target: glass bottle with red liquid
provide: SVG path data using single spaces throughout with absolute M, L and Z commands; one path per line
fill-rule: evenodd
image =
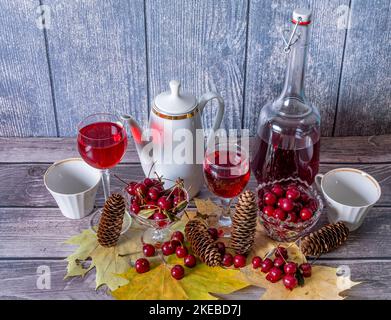
M 299 178 L 311 185 L 319 169 L 320 131 L 320 117 L 318 109 L 308 101 L 304 93 L 304 73 L 309 33 L 309 27 L 311 23 L 311 11 L 304 9 L 295 9 L 292 18 L 293 29 L 284 51 L 289 54 L 289 58 L 283 91 L 275 101 L 266 104 L 262 109 L 259 116 L 256 139 L 253 149 L 253 156 L 251 160 L 251 168 L 256 178 L 259 183 L 291 177 Z

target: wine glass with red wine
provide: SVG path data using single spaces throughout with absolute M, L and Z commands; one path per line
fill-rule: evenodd
M 249 156 L 247 151 L 242 148 L 237 144 L 223 143 L 217 143 L 207 149 L 204 157 L 203 168 L 204 176 L 208 189 L 214 194 L 220 198 L 223 207 L 223 211 L 219 219 L 219 224 L 222 228 L 224 232 L 224 236 L 229 236 L 230 234 L 229 230 L 232 223 L 230 215 L 230 208 L 232 200 L 242 192 L 246 186 L 250 178 Z
M 126 131 L 121 120 L 118 116 L 108 113 L 97 113 L 87 117 L 78 124 L 78 135 L 77 139 L 79 152 L 84 161 L 91 166 L 102 171 L 102 179 L 105 201 L 110 195 L 110 175 L 109 170 L 119 163 L 124 156 L 127 146 L 127 138 Z

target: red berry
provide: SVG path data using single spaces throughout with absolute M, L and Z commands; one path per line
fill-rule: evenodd
M 180 265 L 175 265 L 171 270 L 171 274 L 174 279 L 179 280 L 183 278 L 185 274 L 185 272 L 184 268 Z
M 275 210 L 273 214 L 273 217 L 279 220 L 284 221 L 287 217 L 287 213 L 283 210 L 279 208 L 275 209 Z
M 210 227 L 209 229 L 208 227 L 208 232 L 214 241 L 215 240 L 218 238 L 218 230 L 216 228 Z
M 155 201 L 151 200 L 150 200 L 146 202 L 145 208 L 148 209 L 156 209 L 157 211 L 157 206 Z
M 144 258 L 139 258 L 141 259 L 136 260 L 135 264 L 135 268 L 138 273 L 144 273 L 149 271 L 150 270 L 150 266 L 148 260 Z
M 285 260 L 281 257 L 276 257 L 273 262 L 274 266 L 278 268 L 282 268 L 285 264 Z
M 300 194 L 301 195 L 299 190 L 295 188 L 291 188 L 286 191 L 286 198 L 287 198 L 294 201 L 300 198 Z
M 171 240 L 176 240 L 181 243 L 184 243 L 184 236 L 182 232 L 180 231 L 175 231 L 171 236 Z
M 271 191 L 278 197 L 279 197 L 279 198 L 284 196 L 284 190 L 282 186 L 278 184 L 276 184 L 272 187 Z
M 222 242 L 217 242 L 216 244 L 218 251 L 221 255 L 222 256 L 224 256 L 226 249 L 225 244 Z
M 284 285 L 287 289 L 292 290 L 298 285 L 298 281 L 294 275 L 292 274 L 288 274 L 284 276 L 282 281 Z
M 298 185 L 295 183 L 290 183 L 287 187 L 287 189 L 298 189 Z
M 304 277 L 311 277 L 312 270 L 312 266 L 308 263 L 304 263 L 300 265 L 299 268 L 301 270 Z
M 143 183 L 139 183 L 135 186 L 135 190 L 136 194 L 143 195 L 143 196 L 146 195 L 147 191 L 147 188 L 145 184 Z
M 311 210 L 314 212 L 318 209 L 318 205 L 315 199 L 310 199 L 307 204 L 306 206 Z
M 300 218 L 304 221 L 311 219 L 313 213 L 312 212 L 309 208 L 303 208 L 300 212 Z
M 152 217 L 153 217 L 153 220 L 166 220 L 167 218 L 165 214 L 161 212 L 155 212 Z
M 173 254 L 175 250 L 172 245 L 170 241 L 166 241 L 168 242 L 164 242 L 161 248 L 163 255 L 168 256 Z
M 170 210 L 172 207 L 172 200 L 169 198 L 165 196 L 163 196 L 158 199 L 157 204 L 160 208 L 166 210 Z
M 187 255 L 184 259 L 184 262 L 185 266 L 190 267 L 188 268 L 193 268 L 196 264 L 196 260 L 195 256 L 190 254 L 191 255 Z
M 144 244 L 143 246 L 143 250 L 144 256 L 149 257 L 151 257 L 155 255 L 155 247 L 153 245 L 149 244 Z
M 148 194 L 149 199 L 154 200 L 158 200 L 160 195 L 160 191 L 155 187 L 151 187 L 148 191 L 147 196 Z
M 155 212 L 152 217 L 152 219 L 157 221 L 157 223 L 160 228 L 164 228 L 168 223 L 167 218 L 165 214 L 161 212 Z
M 258 197 L 259 199 L 263 199 L 263 197 L 265 193 L 264 189 L 259 189 L 258 192 Z
M 180 203 L 185 200 L 184 199 L 184 198 L 178 196 L 174 196 L 173 201 L 173 207 L 177 207 L 179 204 Z
M 264 273 L 266 273 L 270 271 L 270 270 L 273 266 L 273 261 L 271 259 L 267 258 L 265 259 L 264 259 L 261 265 L 261 271 Z
M 178 246 L 175 251 L 176 252 L 176 256 L 179 258 L 184 258 L 188 255 L 188 251 L 186 247 Z
M 267 280 L 273 283 L 274 283 L 280 280 L 283 274 L 283 273 L 280 268 L 274 267 L 272 267 L 266 277 Z
M 300 199 L 302 203 L 306 204 L 310 199 L 309 195 L 306 193 L 301 193 L 301 195 Z
M 252 263 L 254 269 L 260 268 L 262 264 L 262 260 L 259 256 L 255 256 L 254 258 L 253 256 Z
M 236 268 L 240 268 L 245 267 L 246 263 L 246 257 L 243 255 L 237 254 L 239 255 L 235 255 L 234 259 L 233 263 L 234 261 L 234 267 Z
M 287 212 L 292 211 L 293 207 L 294 209 L 294 205 L 293 203 L 290 199 L 284 198 L 280 198 L 278 201 L 278 206 L 282 209 Z
M 263 213 L 270 217 L 272 217 L 274 213 L 275 210 L 273 206 L 265 206 L 262 211 L 263 211 Z
M 281 246 L 278 246 L 275 251 L 275 257 L 284 257 L 282 258 L 287 259 L 288 257 L 288 253 L 286 248 Z
M 153 179 L 149 178 L 145 178 L 143 182 L 146 187 L 150 187 L 154 185 L 155 183 Z
M 175 240 L 172 240 L 170 241 L 172 246 L 174 249 L 175 250 L 182 245 L 182 243 L 174 239 Z
M 137 182 L 130 182 L 126 188 L 126 190 L 130 195 L 135 196 L 136 194 L 135 187 L 137 184 Z
M 264 199 L 263 199 L 265 204 L 268 205 L 274 205 L 276 202 L 277 201 L 277 197 L 273 193 L 269 192 L 264 195 Z
M 233 254 L 227 253 L 226 253 L 223 258 L 222 263 L 225 267 L 230 267 L 234 263 L 234 259 L 232 255 Z
M 288 262 L 288 263 L 284 265 L 284 270 L 285 274 L 292 274 L 294 275 L 296 273 L 297 269 L 297 264 L 293 262 Z
M 183 198 L 185 197 L 185 193 L 183 189 L 178 187 L 175 187 L 173 191 L 172 192 L 173 195 L 176 196 Z
M 287 222 L 296 223 L 298 219 L 295 213 L 294 212 L 290 212 L 287 214 L 287 218 L 286 220 Z
M 140 204 L 138 204 L 134 202 L 134 203 L 131 204 L 130 209 L 133 213 L 137 214 L 139 213 L 141 209 L 139 205 Z

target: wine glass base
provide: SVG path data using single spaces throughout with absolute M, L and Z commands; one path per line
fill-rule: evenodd
M 149 228 L 144 231 L 144 232 L 141 238 L 142 245 L 143 244 L 151 244 L 155 246 L 155 247 L 159 249 L 163 243 L 170 240 L 170 233 L 169 228 L 159 229 Z
M 222 231 L 221 237 L 230 237 L 231 235 L 231 231 L 232 221 L 230 216 L 227 216 L 221 215 L 218 222 L 219 226 L 218 228 Z

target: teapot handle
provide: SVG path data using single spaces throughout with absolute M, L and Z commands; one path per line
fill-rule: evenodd
M 214 92 L 207 92 L 201 96 L 199 100 L 198 107 L 200 114 L 201 115 L 206 104 L 213 99 L 217 99 L 218 103 L 218 110 L 216 115 L 214 121 L 212 128 L 213 131 L 209 134 L 207 141 L 209 144 L 209 139 L 210 139 L 213 132 L 214 132 L 220 127 L 224 113 L 225 107 L 223 98 L 218 94 Z

